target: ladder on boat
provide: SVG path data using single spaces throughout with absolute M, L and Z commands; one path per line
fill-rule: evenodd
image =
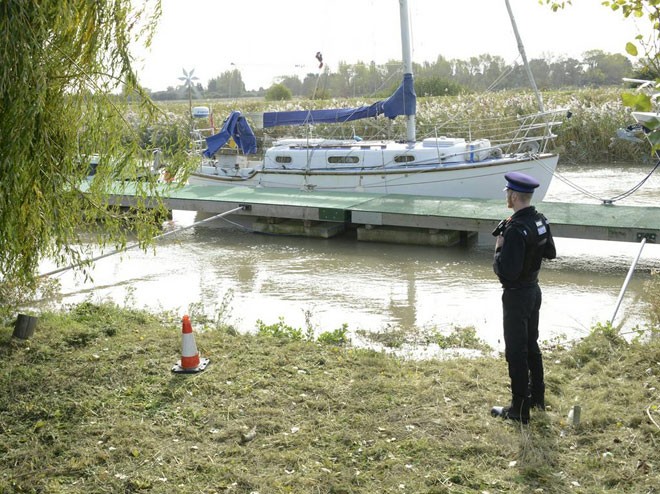
M 566 108 L 561 108 L 519 117 L 520 125 L 509 139 L 502 143 L 500 145 L 505 153 L 538 152 L 544 152 L 549 141 L 553 140 L 557 136 L 553 132 L 553 127 L 562 125 L 561 116 L 571 115 Z

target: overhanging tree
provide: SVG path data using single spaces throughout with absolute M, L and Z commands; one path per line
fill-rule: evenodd
M 140 137 L 139 129 L 149 128 L 159 115 L 141 91 L 133 68 L 130 49 L 133 43 L 149 44 L 155 23 L 160 13 L 160 0 L 141 3 L 141 9 L 133 9 L 130 0 L 42 0 L 38 1 L 6 0 L 0 2 L 0 165 L 0 283 L 34 286 L 40 261 L 47 256 L 60 265 L 76 264 L 87 255 L 83 240 L 88 241 L 90 231 L 96 235 L 92 239 L 104 246 L 123 247 L 127 241 L 125 222 L 108 206 L 107 188 L 118 176 L 131 177 L 140 159 L 150 159 L 151 152 Z M 156 212 L 147 207 L 147 197 L 158 194 L 153 181 L 140 182 L 134 231 L 144 247 L 155 232 L 156 224 L 150 220 Z M 91 155 L 99 155 L 99 170 L 86 193 L 81 192 L 79 186 L 86 179 Z M 117 95 L 123 90 L 133 95 L 130 100 Z
M 601 0 L 603 6 L 620 13 L 626 18 L 645 19 L 653 29 L 646 39 L 641 33 L 626 43 L 626 52 L 633 57 L 638 57 L 643 72 L 653 76 L 660 73 L 660 0 Z M 654 106 L 651 96 L 642 92 L 624 93 L 622 97 L 624 105 L 638 111 L 652 111 Z M 660 118 L 645 122 L 645 126 L 651 130 L 648 136 L 654 152 L 660 151 Z M 548 4 L 554 12 L 572 4 L 571 0 L 537 0 L 541 3 Z M 655 78 L 655 85 L 656 89 L 660 88 L 660 79 Z

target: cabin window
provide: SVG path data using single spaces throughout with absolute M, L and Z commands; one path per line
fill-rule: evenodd
M 407 163 L 415 161 L 415 157 L 412 155 L 397 155 L 399 156 L 395 156 L 394 161 L 397 163 Z
M 275 158 L 275 162 L 278 163 L 283 164 L 287 164 L 292 162 L 292 157 L 290 156 L 276 156 Z
M 359 157 L 357 156 L 332 156 L 328 157 L 328 162 L 332 164 L 352 164 L 359 163 Z

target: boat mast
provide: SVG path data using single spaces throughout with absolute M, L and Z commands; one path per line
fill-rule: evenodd
M 505 0 L 506 5 L 511 22 L 517 42 L 519 52 L 522 58 L 531 86 L 535 93 L 540 112 L 544 113 L 544 106 L 541 94 L 538 89 L 526 56 L 525 49 L 516 24 L 512 10 L 510 6 L 509 0 Z
M 409 12 L 408 11 L 407 0 L 399 0 L 400 6 L 401 39 L 402 45 L 402 50 L 403 68 L 404 74 L 412 74 L 413 70 L 412 61 L 410 35 Z M 408 143 L 414 143 L 416 140 L 416 130 L 415 115 L 406 115 L 406 127 L 407 133 L 406 138 Z

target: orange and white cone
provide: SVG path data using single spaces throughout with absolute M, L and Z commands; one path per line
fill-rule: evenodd
M 182 353 L 181 360 L 172 368 L 172 372 L 179 373 L 196 373 L 204 371 L 210 360 L 206 358 L 200 358 L 195 342 L 192 328 L 189 316 L 184 314 L 182 321 Z

